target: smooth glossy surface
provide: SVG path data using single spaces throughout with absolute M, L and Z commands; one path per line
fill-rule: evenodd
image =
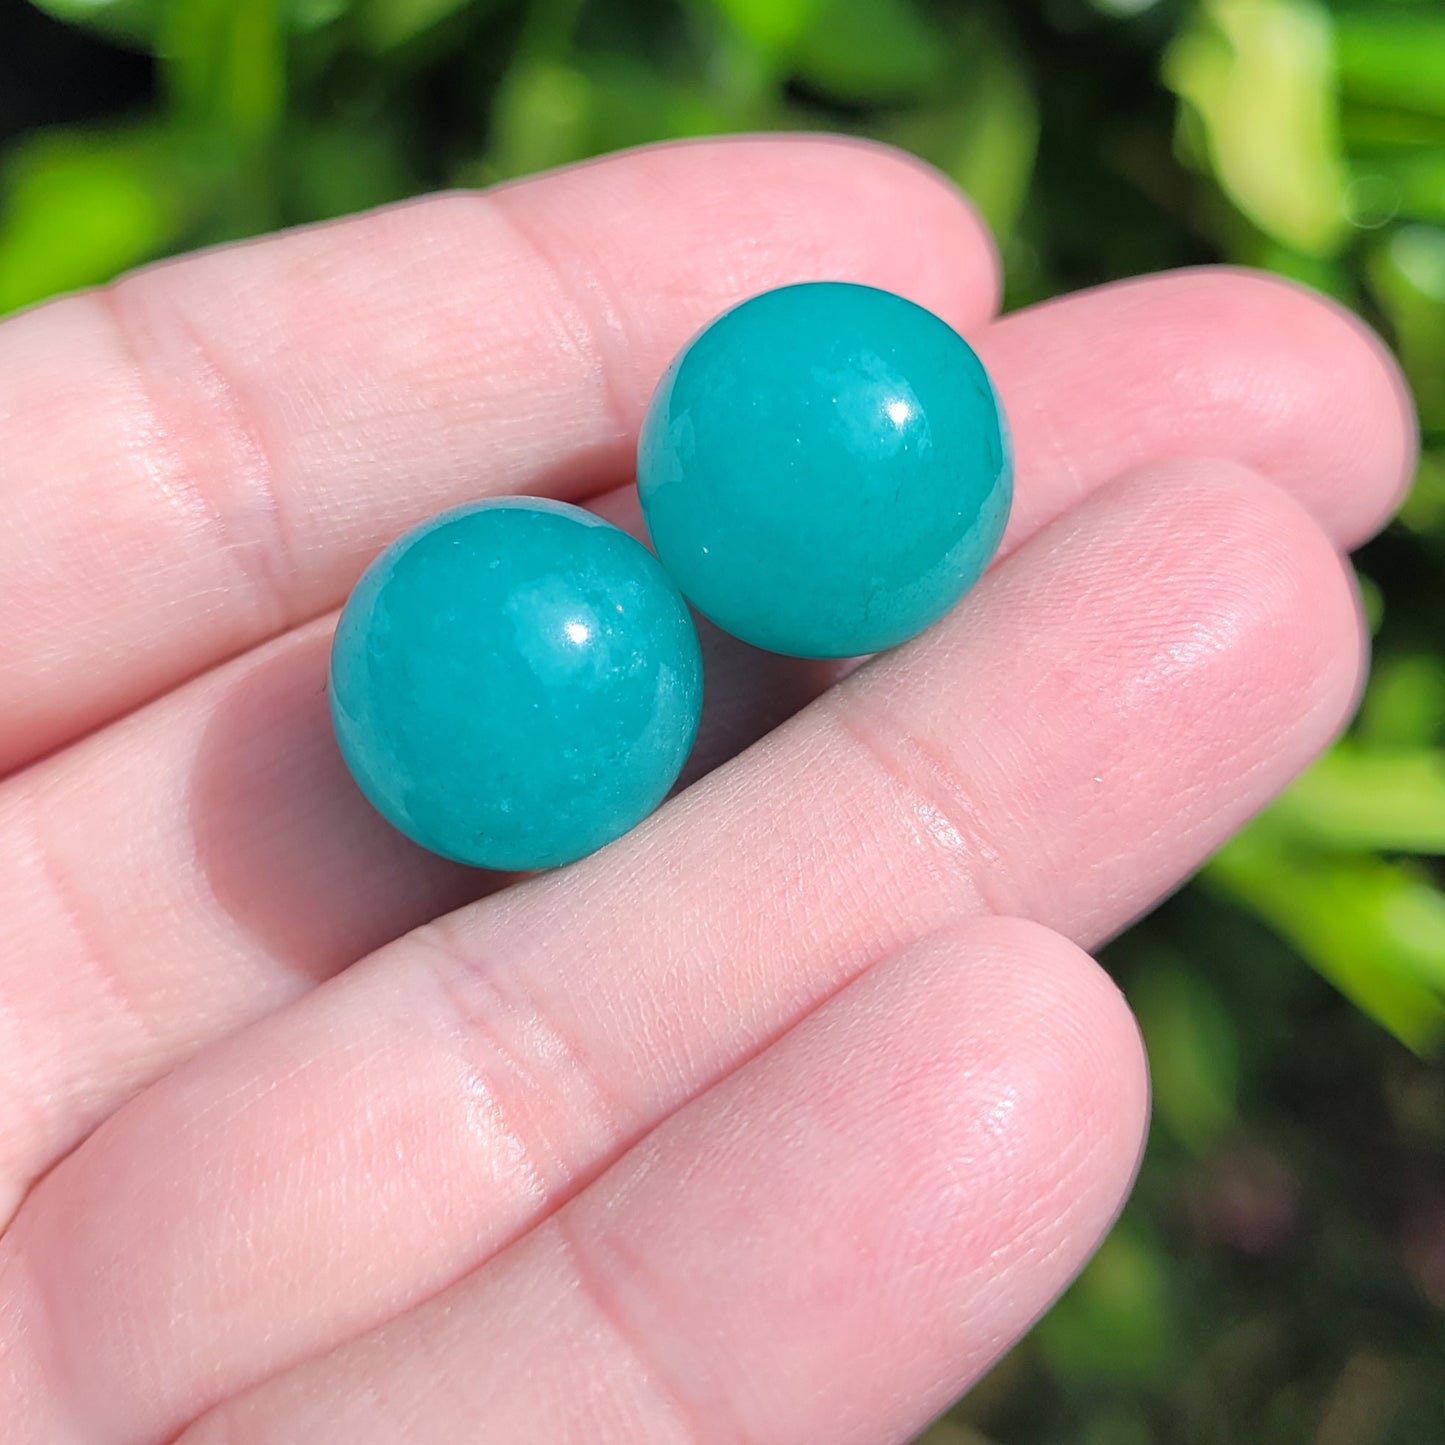
M 695 629 L 681 596 L 646 547 L 581 509 L 549 501 L 514 498 L 457 508 L 406 534 L 375 561 L 360 580 L 340 618 L 331 658 L 331 713 L 343 756 L 366 796 L 395 826 L 428 849 L 471 865 L 513 870 L 549 867 L 581 857 L 623 833 L 657 807 L 674 783 L 693 742 L 701 707 L 701 663 Z
M 802 657 L 841 657 L 873 652 L 907 640 L 945 613 L 982 574 L 1002 535 L 1012 498 L 1011 450 L 1001 407 L 983 365 L 966 342 L 935 315 L 891 293 L 844 283 L 811 283 L 763 293 L 720 317 L 689 345 L 665 375 L 648 410 L 639 447 L 637 485 L 657 555 L 692 604 L 725 630 L 757 646 Z

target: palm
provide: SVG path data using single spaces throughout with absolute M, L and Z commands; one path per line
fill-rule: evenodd
M 876 149 L 781 139 L 652 150 L 477 197 L 454 197 L 186 261 L 13 320 L 0 333 L 0 595 L 8 625 L 0 649 L 0 1217 L 0 1414 L 23 1442 L 372 1441 L 906 1439 L 1025 1328 L 1096 1244 L 1127 1188 L 1145 1124 L 1144 1064 L 1126 1008 L 1082 953 L 1167 890 L 1325 744 L 1351 707 L 1360 665 L 1360 626 L 1337 552 L 1380 524 L 1411 468 L 1412 426 L 1384 353 L 1340 313 L 1280 284 L 1225 272 L 1154 278 L 993 322 L 994 262 L 975 220 L 934 178 Z M 549 492 L 624 511 L 630 441 L 653 379 L 694 327 L 743 294 L 808 276 L 866 280 L 927 303 L 976 339 L 1012 414 L 1021 473 L 1006 558 L 964 607 L 917 642 L 861 668 L 593 860 L 505 888 L 420 855 L 369 815 L 329 742 L 321 680 L 331 611 L 376 548 L 411 521 L 478 492 Z M 830 672 L 724 647 L 710 665 L 709 759 L 728 757 L 833 682 Z

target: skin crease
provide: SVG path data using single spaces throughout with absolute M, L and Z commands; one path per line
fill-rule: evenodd
M 15 770 L 0 789 L 0 1155 L 12 1208 L 46 1170 L 0 1241 L 0 1413 L 26 1442 L 163 1441 L 234 1392 L 278 1377 L 196 1436 L 285 1442 L 375 1400 L 370 1440 L 471 1438 L 481 1417 L 504 1439 L 816 1439 L 850 1401 L 858 1440 L 904 1439 L 1015 1337 L 1087 1256 L 1127 1188 L 1142 1133 L 1144 1074 L 1125 1010 L 1072 944 L 1094 945 L 1168 889 L 1323 746 L 1349 712 L 1358 683 L 1360 623 L 1336 553 L 1385 518 L 1413 465 L 1414 427 L 1384 350 L 1339 310 L 1283 284 L 1228 271 L 1147 278 L 990 323 L 997 273 L 978 221 L 934 175 L 881 149 L 831 141 L 758 140 L 653 149 L 477 197 L 452 197 L 184 261 L 0 326 L 1 429 L 0 598 L 19 621 L 0 646 L 0 753 Z M 378 544 L 414 519 L 484 489 L 588 497 L 620 477 L 652 381 L 699 322 L 751 290 L 820 275 L 891 286 L 966 329 L 1000 385 L 1019 445 L 1019 497 L 1002 564 L 953 618 L 853 677 L 601 855 L 403 935 L 501 881 L 438 866 L 376 826 L 340 773 L 315 707 L 331 609 Z M 709 750 L 719 761 L 811 698 L 835 673 L 714 647 Z M 847 1181 L 850 1230 L 823 1233 L 841 1136 L 881 1161 Z M 563 1339 L 594 1364 L 585 1419 Z M 475 1370 L 504 1338 L 526 1370 Z M 816 1354 L 788 1358 L 802 1318 Z M 965 1199 L 957 1171 L 990 1158 Z

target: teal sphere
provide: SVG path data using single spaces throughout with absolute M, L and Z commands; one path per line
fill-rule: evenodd
M 331 713 L 342 756 L 368 800 L 399 830 L 435 853 L 473 866 L 509 870 L 541 869 L 581 858 L 634 826 L 661 802 L 676 780 L 694 740 L 701 709 L 702 677 L 698 639 L 686 604 L 651 553 L 629 535 L 578 508 L 546 500 L 513 499 L 468 505 L 443 513 L 403 536 L 377 558 L 361 578 L 341 614 L 329 666 Z
M 1012 499 L 1012 452 L 1001 404 L 980 359 L 961 337 L 933 313 L 889 292 L 845 283 L 810 283 L 766 292 L 723 314 L 689 344 L 662 378 L 643 423 L 638 456 L 638 488 L 656 554 L 689 600 L 720 628 L 760 648 L 800 657 L 848 657 L 886 649 L 917 634 L 952 607 L 985 570 L 1002 536 Z

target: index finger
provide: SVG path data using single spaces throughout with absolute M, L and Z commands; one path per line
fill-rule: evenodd
M 987 318 L 998 300 L 995 255 L 983 225 L 956 191 L 920 164 L 880 147 L 831 139 L 756 138 L 650 148 L 483 193 L 450 195 L 183 260 L 32 311 L 0 329 L 0 595 L 8 626 L 0 642 L 0 773 L 51 750 L 198 672 L 336 604 L 361 567 L 398 531 L 449 504 L 480 495 L 530 491 L 578 500 L 626 479 L 637 424 L 651 387 L 673 352 L 700 324 L 748 293 L 814 277 L 863 281 L 906 294 L 963 328 Z

